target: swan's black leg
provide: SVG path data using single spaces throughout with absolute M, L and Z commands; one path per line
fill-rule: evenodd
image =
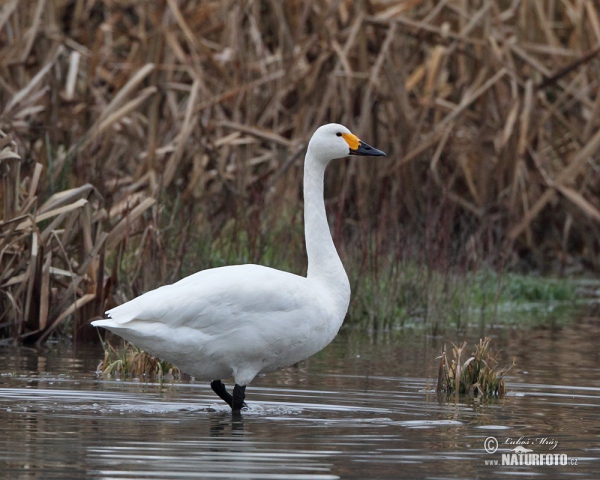
M 245 396 L 245 392 L 246 386 L 241 386 L 236 383 L 233 391 L 232 412 L 234 414 L 240 414 L 241 408 L 247 406 L 244 402 Z
M 233 405 L 233 398 L 231 394 L 227 391 L 224 385 L 221 380 L 213 380 L 210 385 L 214 392 L 231 407 L 233 408 L 232 403 Z M 234 392 L 235 394 L 235 389 Z

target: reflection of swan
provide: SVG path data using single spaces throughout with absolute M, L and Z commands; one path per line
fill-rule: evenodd
M 528 449 L 524 447 L 519 445 L 513 449 L 513 452 L 517 454 L 521 454 L 528 453 L 533 451 L 532 449 Z
M 343 125 L 329 124 L 318 128 L 309 142 L 304 167 L 304 216 L 308 269 L 307 278 L 257 265 L 228 266 L 201 271 L 177 282 L 146 293 L 107 312 L 109 319 L 94 321 L 92 325 L 107 328 L 143 349 L 176 365 L 182 370 L 198 379 L 212 380 L 211 388 L 238 413 L 244 404 L 245 387 L 258 373 L 271 372 L 303 360 L 319 351 L 332 341 L 342 324 L 350 300 L 350 289 L 348 279 L 331 237 L 324 206 L 323 187 L 325 169 L 330 160 L 350 155 L 385 156 L 382 152 L 362 142 Z M 232 397 L 220 379 L 233 376 L 236 382 Z

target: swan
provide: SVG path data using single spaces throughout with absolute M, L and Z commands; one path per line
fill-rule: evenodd
M 210 381 L 212 390 L 231 407 L 233 414 L 238 414 L 245 405 L 245 388 L 258 374 L 267 373 L 292 365 L 317 353 L 332 341 L 342 325 L 350 301 L 350 283 L 333 242 L 326 216 L 323 191 L 325 169 L 331 160 L 351 155 L 368 156 L 386 156 L 383 152 L 363 142 L 342 125 L 333 123 L 319 127 L 309 141 L 304 166 L 304 224 L 308 265 L 306 277 L 254 264 L 227 266 L 200 271 L 173 284 L 160 287 L 107 311 L 108 319 L 92 321 L 93 326 L 106 328 L 144 350 L 173 364 L 196 379 Z M 221 379 L 232 377 L 235 382 L 232 396 Z

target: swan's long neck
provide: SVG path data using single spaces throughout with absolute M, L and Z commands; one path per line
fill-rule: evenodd
M 327 220 L 324 202 L 324 176 L 326 163 L 318 160 L 309 147 L 305 160 L 304 173 L 304 210 L 305 236 L 308 259 L 308 268 L 307 275 L 308 279 L 320 281 L 324 287 L 328 289 L 328 293 L 335 301 L 336 307 L 346 313 L 350 297 L 350 288 L 348 278 L 334 244 Z

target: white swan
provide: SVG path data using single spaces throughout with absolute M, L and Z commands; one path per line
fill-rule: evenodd
M 308 270 L 305 277 L 253 264 L 222 267 L 201 271 L 177 282 L 146 293 L 107 312 L 109 319 L 93 321 L 92 325 L 108 329 L 141 348 L 177 366 L 183 371 L 199 379 L 210 380 L 212 389 L 238 414 L 244 405 L 246 385 L 259 373 L 271 372 L 304 360 L 322 349 L 334 339 L 343 322 L 350 301 L 350 288 L 348 279 L 331 237 L 324 205 L 323 185 L 325 169 L 330 160 L 350 155 L 385 156 L 385 153 L 362 142 L 345 127 L 338 124 L 328 124 L 317 129 L 309 142 L 304 167 L 304 215 Z M 233 376 L 235 383 L 232 397 L 220 379 Z

